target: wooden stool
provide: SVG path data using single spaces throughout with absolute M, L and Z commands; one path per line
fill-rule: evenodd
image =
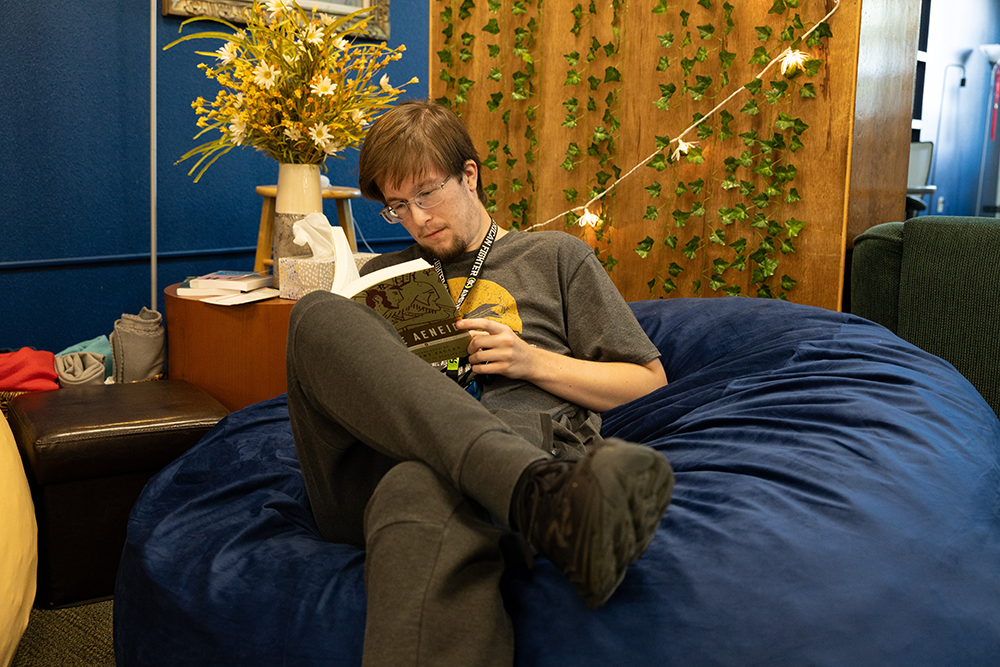
M 272 254 L 272 241 L 274 226 L 277 185 L 256 186 L 256 194 L 263 196 L 263 201 L 255 261 L 254 271 L 259 272 L 273 265 Z M 322 189 L 322 199 L 336 199 L 338 222 L 343 229 L 353 251 L 358 251 L 353 227 L 353 220 L 350 200 L 360 198 L 362 194 L 358 188 L 339 186 L 330 186 Z

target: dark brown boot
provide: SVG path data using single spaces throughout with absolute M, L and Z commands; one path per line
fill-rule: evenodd
M 627 566 L 639 558 L 650 544 L 669 502 L 674 480 L 672 470 L 665 457 L 651 448 L 610 438 L 594 447 L 578 460 L 553 459 L 534 462 L 523 474 L 515 491 L 511 517 L 517 528 L 539 552 L 561 569 L 593 609 L 602 606 L 623 580 Z

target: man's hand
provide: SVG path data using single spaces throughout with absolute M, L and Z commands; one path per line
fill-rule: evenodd
M 658 358 L 644 365 L 622 362 L 600 362 L 588 361 L 554 353 L 529 345 L 518 336 L 507 326 L 489 319 L 477 318 L 461 320 L 455 325 L 460 329 L 469 330 L 472 335 L 469 351 L 473 372 L 480 374 L 497 374 L 516 379 L 526 380 L 559 397 L 595 411 L 604 411 L 633 400 L 667 384 L 665 373 Z

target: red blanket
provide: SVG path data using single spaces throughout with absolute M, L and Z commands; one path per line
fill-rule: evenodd
M 55 354 L 47 351 L 36 351 L 26 346 L 15 352 L 0 354 L 0 391 L 40 391 L 58 389 L 57 374 L 55 368 Z

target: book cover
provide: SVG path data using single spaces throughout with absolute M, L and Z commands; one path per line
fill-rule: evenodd
M 246 292 L 262 287 L 268 287 L 272 284 L 270 275 L 241 271 L 217 271 L 190 280 L 190 288 L 221 288 Z
M 372 308 L 393 325 L 409 349 L 423 359 L 430 363 L 465 356 L 472 336 L 469 332 L 456 329 L 455 324 L 459 319 L 456 306 L 447 288 L 440 280 L 430 264 L 420 259 L 381 269 L 348 284 L 336 292 Z

